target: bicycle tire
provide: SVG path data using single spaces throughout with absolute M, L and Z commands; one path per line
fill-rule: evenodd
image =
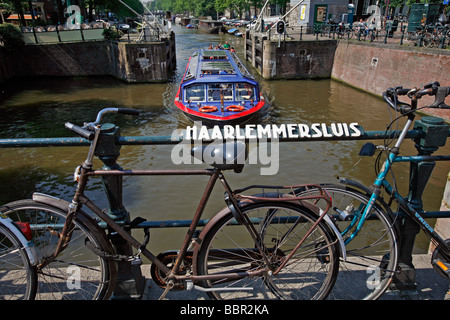
M 354 34 L 354 31 L 350 29 L 351 30 L 348 30 L 345 32 L 347 36 L 347 39 L 352 39 Z
M 429 48 L 431 48 L 433 45 L 433 38 L 431 34 L 429 33 L 424 33 L 422 39 L 422 46 Z
M 0 223 L 0 300 L 32 300 L 35 298 L 37 285 L 37 275 L 36 268 L 30 264 L 30 260 L 26 251 L 17 237 L 7 227 Z
M 394 215 L 389 210 L 386 205 L 380 202 L 374 204 L 372 211 L 372 219 L 365 222 L 361 230 L 352 241 L 348 240 L 354 229 L 351 224 L 357 224 L 360 216 L 369 201 L 369 196 L 363 192 L 342 184 L 320 184 L 332 198 L 333 205 L 328 214 L 334 215 L 333 219 L 343 238 L 346 243 L 346 251 L 347 257 L 346 261 L 340 261 L 340 268 L 339 275 L 333 290 L 330 295 L 329 299 L 362 300 L 371 300 L 378 299 L 385 291 L 389 287 L 397 267 L 398 251 L 398 232 Z M 337 217 L 341 212 L 354 214 L 354 220 L 344 221 Z M 302 190 L 296 190 L 296 194 L 300 196 L 307 193 L 313 194 L 318 191 L 313 189 L 308 191 Z M 324 208 L 324 203 L 314 203 L 317 207 Z
M 67 247 L 52 261 L 42 269 L 38 269 L 38 286 L 35 300 L 99 300 L 108 298 L 115 282 L 116 272 L 114 263 L 99 257 L 90 251 L 85 245 L 86 238 L 99 249 L 112 254 L 113 250 L 103 230 L 89 217 L 83 211 L 79 211 L 75 214 L 74 223 L 75 227 L 72 233 L 71 240 Z M 32 230 L 32 239 L 34 243 L 39 263 L 46 257 L 54 253 L 59 238 L 58 234 L 66 219 L 66 212 L 58 208 L 31 200 L 20 200 L 5 205 L 0 208 L 0 212 L 15 221 L 29 222 Z
M 223 279 L 214 282 L 210 280 L 201 282 L 203 287 L 217 290 L 207 293 L 212 299 L 293 299 L 297 300 L 310 299 L 325 299 L 333 287 L 339 267 L 337 242 L 334 234 L 324 221 L 320 221 L 316 228 L 295 253 L 278 275 L 274 275 L 273 271 L 289 253 L 304 233 L 319 218 L 314 213 L 307 209 L 291 203 L 269 202 L 263 202 L 244 206 L 241 211 L 254 221 L 254 226 L 258 231 L 267 250 L 267 255 L 271 265 L 267 267 L 253 240 L 244 225 L 236 223 L 233 215 L 228 209 L 217 215 L 210 227 L 206 227 L 200 236 L 201 246 L 194 257 L 195 264 L 194 269 L 197 275 L 209 275 L 237 271 L 266 269 L 263 276 L 248 277 L 228 281 Z M 288 221 L 284 224 L 279 222 L 284 216 L 295 221 Z M 223 288 L 226 283 L 226 291 L 216 291 Z M 280 238 L 282 234 L 289 236 L 284 239 Z M 298 223 L 301 219 L 305 219 L 303 223 Z M 237 291 L 228 291 L 232 289 Z

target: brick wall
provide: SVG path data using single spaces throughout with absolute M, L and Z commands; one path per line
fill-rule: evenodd
M 52 44 L 28 45 L 21 47 L 10 53 L 0 50 L 0 83 L 14 76 L 113 76 L 128 82 L 159 82 L 168 80 L 169 72 L 176 66 L 175 55 L 171 53 L 174 45 L 174 39 L 166 39 L 161 42 L 149 43 L 120 43 L 108 41 L 77 42 Z
M 420 86 L 432 81 L 440 81 L 442 85 L 450 86 L 450 50 L 434 49 L 425 49 L 387 45 L 381 44 L 361 44 L 357 42 L 351 42 L 341 41 L 336 50 L 331 76 L 335 79 L 346 83 L 352 86 L 380 96 L 387 87 L 400 85 L 406 88 Z
M 113 64 L 115 60 L 113 52 L 115 50 L 109 41 L 102 41 L 100 42 L 68 43 L 54 44 L 30 45 L 18 49 L 14 57 L 14 73 L 18 76 L 84 76 L 113 75 Z

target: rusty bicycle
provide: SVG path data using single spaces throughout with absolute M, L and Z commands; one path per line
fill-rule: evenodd
M 246 152 L 246 144 L 240 140 L 218 145 L 193 146 L 193 154 L 203 160 L 205 152 L 213 153 L 220 160 L 210 164 L 209 169 L 144 170 L 106 169 L 93 169 L 93 161 L 100 135 L 103 116 L 108 113 L 137 115 L 139 111 L 128 109 L 108 108 L 100 111 L 95 122 L 86 123 L 81 127 L 66 122 L 67 128 L 91 142 L 86 160 L 75 171 L 76 190 L 71 202 L 40 193 L 34 193 L 31 199 L 15 201 L 0 207 L 1 216 L 23 224 L 31 230 L 30 240 L 22 247 L 33 247 L 34 254 L 28 267 L 36 275 L 13 289 L 22 294 L 12 295 L 5 282 L 8 277 L 0 277 L 0 296 L 4 298 L 39 299 L 108 299 L 114 290 L 118 274 L 117 262 L 141 263 L 141 255 L 152 262 L 151 274 L 155 283 L 164 289 L 161 299 L 171 290 L 202 290 L 214 299 L 325 299 L 333 286 L 339 267 L 338 255 L 342 245 L 325 210 L 320 210 L 309 201 L 326 201 L 330 208 L 330 198 L 326 191 L 317 185 L 287 186 L 254 185 L 235 190 L 231 188 L 224 176 L 226 170 L 242 171 L 244 164 L 236 160 Z M 164 252 L 156 255 L 148 250 L 149 232 L 144 228 L 144 241 L 138 241 L 132 234 L 142 219 L 138 218 L 131 221 L 117 221 L 85 195 L 86 186 L 92 177 L 150 176 L 154 175 L 208 176 L 209 179 L 179 250 Z M 199 228 L 199 223 L 214 186 L 218 180 L 225 190 L 225 207 L 206 222 L 203 228 Z M 136 249 L 129 254 L 118 253 L 111 240 L 118 237 Z M 0 256 L 0 272 L 7 275 L 16 271 L 15 267 L 7 263 L 5 254 Z M 314 193 L 295 196 L 292 191 L 301 187 L 306 190 L 313 189 Z M 28 292 L 19 286 L 29 286 Z M 85 208 L 93 212 L 89 215 Z

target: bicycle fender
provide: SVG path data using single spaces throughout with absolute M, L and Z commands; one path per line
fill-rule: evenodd
M 333 222 L 329 216 L 330 215 L 325 215 L 323 219 L 329 226 L 332 230 L 336 236 L 339 242 L 340 252 L 342 258 L 346 263 L 346 246 L 342 237 L 341 233 Z M 320 215 L 322 215 L 325 213 L 321 208 L 320 211 Z
M 36 251 L 34 247 L 33 241 L 28 241 L 22 233 L 13 222 L 9 217 L 0 217 L 0 223 L 2 224 L 12 232 L 17 238 L 20 242 L 22 246 L 25 250 L 26 251 L 30 261 L 31 265 L 36 266 L 38 261 Z
M 61 210 L 67 213 L 69 209 L 70 204 L 68 201 L 49 195 L 41 193 L 35 192 L 32 196 L 33 200 L 53 207 Z M 82 210 L 78 210 L 78 214 L 77 216 L 81 221 L 90 223 L 93 225 L 98 226 L 98 224 L 92 217 L 87 214 Z M 102 230 L 101 235 L 105 239 L 106 243 L 110 243 L 106 236 L 104 230 L 99 227 L 100 230 Z
M 373 191 L 368 187 L 361 183 L 357 181 L 341 177 L 338 177 L 339 182 L 345 185 L 356 188 L 368 194 L 368 195 L 372 194 Z
M 41 193 L 36 192 L 32 194 L 32 198 L 34 201 L 42 203 L 55 207 L 64 211 L 67 212 L 69 207 L 70 203 L 62 199 L 56 197 Z

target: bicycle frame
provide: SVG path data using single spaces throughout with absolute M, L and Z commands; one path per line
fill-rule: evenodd
M 226 194 L 230 195 L 229 201 L 225 201 L 232 211 L 234 209 L 240 217 L 236 219 L 246 227 L 254 241 L 263 259 L 269 264 L 264 245 L 258 233 L 255 229 L 252 222 L 246 215 L 241 214 L 237 200 L 238 199 L 258 201 L 258 197 L 247 196 L 243 195 L 236 196 L 236 193 L 255 187 L 282 188 L 296 188 L 300 186 L 251 186 L 236 191 L 232 191 L 220 169 L 197 169 L 181 170 L 94 170 L 82 167 L 78 179 L 78 186 L 72 203 L 77 207 L 73 209 L 73 214 L 83 205 L 89 208 L 115 232 L 135 248 L 159 268 L 168 276 L 168 280 L 182 281 L 187 280 L 195 281 L 225 279 L 237 279 L 245 277 L 260 276 L 265 272 L 264 267 L 258 270 L 214 275 L 182 275 L 178 274 L 183 262 L 192 243 L 194 235 L 202 215 L 212 191 L 217 181 L 220 180 L 225 190 Z M 170 269 L 164 264 L 154 255 L 112 218 L 91 201 L 83 192 L 89 178 L 96 176 L 150 176 L 153 175 L 201 175 L 210 177 L 206 186 L 179 252 L 174 266 Z M 259 200 L 293 201 L 301 199 L 315 199 L 322 198 L 329 202 L 331 201 L 328 195 L 325 192 L 319 196 L 288 197 L 284 199 L 267 197 L 259 198 Z M 53 256 L 48 261 L 57 256 L 64 248 L 64 243 L 70 241 L 70 236 L 66 236 L 70 231 L 69 223 L 66 222 L 61 235 L 60 242 L 56 251 Z M 275 272 L 279 272 L 309 235 L 308 232 L 294 249 L 284 262 Z M 310 233 L 320 221 L 326 217 L 326 214 L 322 214 L 311 228 Z M 70 207 L 68 217 L 66 221 L 72 221 L 69 217 L 71 213 Z
M 346 245 L 355 237 L 362 227 L 369 215 L 380 193 L 380 189 L 383 188 L 391 198 L 395 200 L 400 206 L 403 212 L 416 222 L 432 241 L 437 245 L 441 246 L 446 254 L 450 254 L 449 248 L 445 242 L 424 219 L 415 209 L 411 207 L 408 203 L 386 179 L 386 176 L 393 164 L 397 162 L 442 161 L 450 161 L 450 156 L 425 156 L 421 155 L 415 156 L 398 156 L 396 152 L 390 152 L 388 157 L 385 161 L 382 168 L 373 185 L 374 189 L 369 201 L 360 218 L 357 226 L 355 230 L 346 241 Z M 413 119 L 408 119 L 403 130 L 398 139 L 394 149 L 398 150 L 406 135 L 406 134 L 413 122 Z
M 141 253 L 165 273 L 171 278 L 179 281 L 189 279 L 194 281 L 205 280 L 212 280 L 218 276 L 185 276 L 177 274 L 190 245 L 199 222 L 207 202 L 218 178 L 227 192 L 231 194 L 231 190 L 223 175 L 219 170 L 209 169 L 203 170 L 105 170 L 89 170 L 81 174 L 79 185 L 81 187 L 86 184 L 89 177 L 98 176 L 111 176 L 118 175 L 123 176 L 150 175 L 204 175 L 210 177 L 202 196 L 196 211 L 177 257 L 175 264 L 171 270 L 165 265 L 154 255 L 150 251 L 145 248 L 142 249 Z M 80 204 L 85 205 L 95 213 L 100 218 L 113 230 L 118 233 L 121 237 L 137 249 L 141 250 L 141 243 L 133 237 L 121 226 L 83 194 L 78 194 L 77 198 Z M 230 279 L 243 277 L 251 275 L 255 276 L 264 271 L 259 271 L 253 272 L 226 274 Z M 246 225 L 247 229 L 250 226 Z M 224 277 L 224 275 L 219 276 Z

